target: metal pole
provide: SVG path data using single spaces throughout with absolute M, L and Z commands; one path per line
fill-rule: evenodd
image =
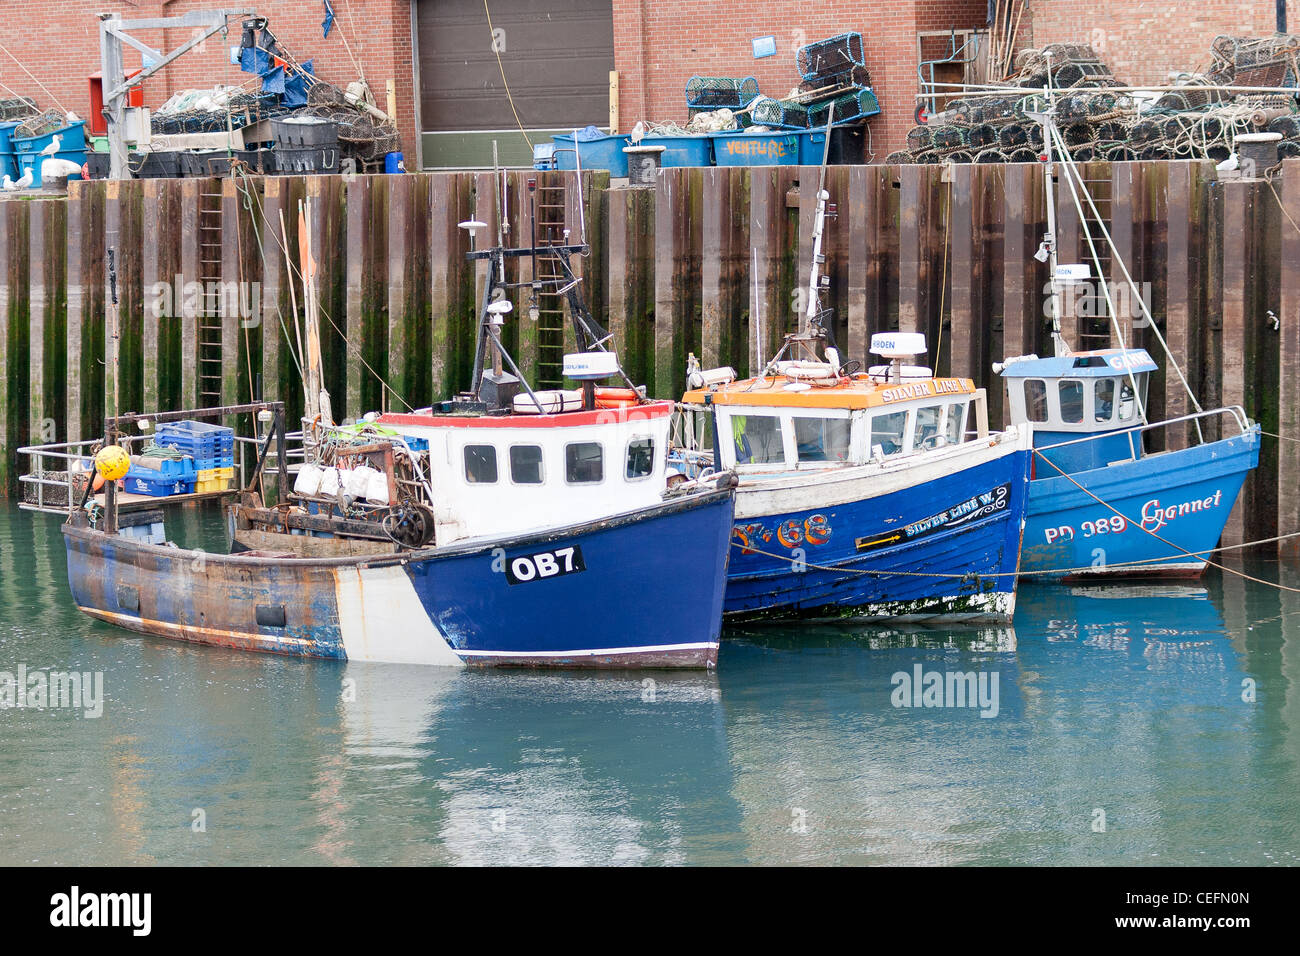
M 111 22 L 120 20 L 119 14 L 105 14 L 100 17 L 101 81 L 105 97 L 104 109 L 106 115 L 110 157 L 110 178 L 123 179 L 128 176 L 127 155 L 125 140 L 126 93 L 112 94 L 125 82 L 121 42 L 108 28 Z

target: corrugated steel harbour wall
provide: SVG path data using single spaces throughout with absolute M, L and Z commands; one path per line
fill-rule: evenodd
M 264 396 L 300 404 L 298 378 L 283 342 L 282 317 L 293 314 L 288 261 L 297 264 L 297 202 L 311 197 L 326 371 L 338 418 L 400 402 L 379 385 L 369 365 L 411 406 L 425 405 L 468 384 L 480 271 L 465 261 L 469 241 L 460 221 L 497 222 L 492 174 L 468 172 L 395 176 L 73 183 L 68 197 L 0 201 L 0 491 L 15 489 L 14 448 L 29 442 L 93 436 L 100 427 L 116 373 L 123 411 L 248 401 L 250 377 Z M 1240 404 L 1267 429 L 1291 440 L 1264 439 L 1262 461 L 1226 531 L 1225 544 L 1300 531 L 1300 160 L 1290 160 L 1275 181 L 1218 181 L 1211 162 L 1087 164 L 1084 173 L 1136 281 L 1150 284 L 1151 306 L 1203 405 Z M 630 375 L 662 398 L 681 394 L 688 351 L 708 366 L 730 364 L 747 374 L 762 330 L 766 357 L 797 320 L 794 309 L 808 274 L 818 169 L 805 167 L 665 169 L 655 189 L 609 188 L 607 174 L 586 173 L 583 201 L 590 256 L 578 261 L 587 300 L 613 332 Z M 938 372 L 972 377 L 988 388 L 995 422 L 1003 416 L 1002 390 L 990 364 L 1003 356 L 1048 350 L 1043 297 L 1048 268 L 1033 258 L 1045 224 L 1041 166 L 1034 165 L 831 167 L 826 185 L 839 211 L 826 228 L 827 304 L 835 308 L 841 353 L 862 360 L 872 332 L 897 328 L 926 332 Z M 179 292 L 168 315 L 158 315 L 156 288 L 215 274 L 255 291 L 262 318 L 199 318 L 199 303 Z M 526 244 L 532 232 L 527 180 L 566 185 L 566 224 L 578 238 L 580 205 L 575 174 L 510 173 L 507 243 Z M 506 337 L 526 374 L 538 372 L 539 345 L 521 292 Z M 1060 261 L 1086 261 L 1088 251 L 1067 189 L 1058 200 Z M 1190 411 L 1178 381 L 1162 371 L 1152 383 L 1152 419 Z M 118 310 L 121 365 L 105 332 L 109 308 Z M 220 354 L 219 388 L 203 375 L 202 355 Z M 1165 365 L 1150 329 L 1131 333 Z M 526 259 L 511 278 L 529 279 Z M 1067 314 L 1067 336 L 1080 320 Z

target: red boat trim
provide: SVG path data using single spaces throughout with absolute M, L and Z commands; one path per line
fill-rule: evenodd
M 376 421 L 378 425 L 464 428 L 541 428 L 574 427 L 632 422 L 669 416 L 674 409 L 671 401 L 659 401 L 637 406 L 538 415 L 468 416 L 443 416 L 389 413 L 379 417 Z

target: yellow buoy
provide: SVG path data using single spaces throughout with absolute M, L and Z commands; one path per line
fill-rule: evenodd
M 131 464 L 129 454 L 118 445 L 109 445 L 99 451 L 95 458 L 95 469 L 106 481 L 114 481 L 126 476 Z

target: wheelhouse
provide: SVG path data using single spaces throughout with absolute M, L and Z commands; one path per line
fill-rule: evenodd
M 532 526 L 559 525 L 622 513 L 660 502 L 667 485 L 666 460 L 669 428 L 673 406 L 671 402 L 653 402 L 645 405 L 543 415 L 511 415 L 464 418 L 427 413 L 387 414 L 377 419 L 376 424 L 397 431 L 406 442 L 428 443 L 429 482 L 437 491 L 434 508 L 439 542 L 504 533 Z
M 1105 349 L 1051 358 L 1025 356 L 1006 361 L 1002 373 L 1007 389 L 1012 423 L 1031 425 L 1035 449 L 1043 450 L 1044 457 L 1069 474 L 1141 456 L 1141 442 L 1136 427 L 1144 424 L 1149 375 L 1157 366 L 1144 349 Z
M 837 385 L 791 390 L 785 378 L 759 379 L 685 394 L 684 404 L 695 407 L 710 406 L 716 418 L 718 439 L 718 467 L 737 470 L 740 474 L 816 470 L 905 457 L 988 436 L 985 394 L 968 379 L 937 378 L 886 383 L 860 373 Z

